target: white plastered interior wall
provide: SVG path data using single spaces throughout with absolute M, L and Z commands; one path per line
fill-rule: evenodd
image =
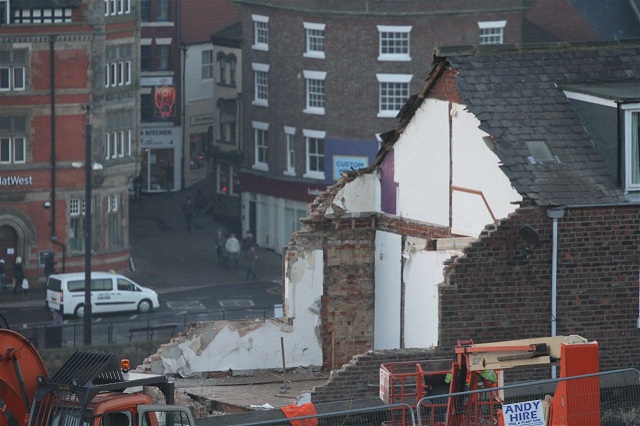
M 394 146 L 394 180 L 398 183 L 397 206 L 397 215 L 406 218 L 442 226 L 449 226 L 449 146 L 448 103 L 430 99 L 426 99 L 417 111 Z
M 477 237 L 486 225 L 493 222 L 489 208 L 497 220 L 508 217 L 515 209 L 515 205 L 511 202 L 521 201 L 522 197 L 512 186 L 509 180 L 500 168 L 500 162 L 496 154 L 488 147 L 482 137 L 490 136 L 478 128 L 480 122 L 474 115 L 464 110 L 464 105 L 452 104 L 452 164 L 453 170 L 452 177 L 453 185 L 471 191 L 467 192 L 453 190 L 452 195 L 452 233 L 460 235 Z M 489 209 L 485 203 L 482 196 L 486 199 Z
M 374 349 L 396 349 L 400 347 L 400 338 L 401 326 L 400 322 L 401 290 L 401 266 L 402 236 L 384 231 L 377 231 L 375 245 L 375 291 L 374 314 Z
M 313 366 L 322 366 L 322 348 L 318 330 L 320 323 L 320 299 L 322 295 L 323 269 L 323 253 L 320 249 L 299 255 L 288 269 L 289 272 L 285 278 L 285 317 L 264 322 L 238 321 L 217 321 L 204 323 L 201 328 L 190 333 L 188 337 L 175 348 L 166 348 L 161 357 L 167 373 L 178 373 L 186 376 L 194 373 L 214 371 L 269 369 L 282 368 L 281 336 L 284 340 L 286 367 Z

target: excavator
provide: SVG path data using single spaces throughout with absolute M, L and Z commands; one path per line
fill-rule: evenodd
M 130 372 L 128 360 L 118 363 L 113 354 L 94 353 L 77 351 L 50 378 L 41 356 L 29 340 L 20 334 L 8 329 L 0 328 L 0 426 L 195 426 L 191 412 L 186 408 L 173 405 L 174 386 L 165 376 Z M 164 396 L 166 405 L 153 405 L 151 397 L 141 392 L 144 386 L 152 386 L 158 388 Z
M 438 395 L 443 397 L 423 399 L 420 405 L 430 426 L 466 426 L 488 424 L 502 426 L 511 425 L 580 426 L 588 425 L 595 426 L 600 425 L 600 395 L 599 380 L 597 375 L 575 380 L 559 380 L 552 398 L 548 396 L 543 400 L 530 401 L 520 404 L 506 404 L 503 392 L 499 390 L 491 391 L 502 384 L 504 371 L 518 367 L 551 365 L 559 367 L 559 379 L 599 373 L 599 348 L 597 342 L 590 342 L 581 336 L 569 335 L 476 344 L 471 340 L 459 341 L 455 348 L 450 369 L 426 371 L 420 362 L 416 363 L 412 379 L 415 383 L 415 390 L 408 390 L 407 374 L 400 374 L 401 370 L 392 364 L 383 364 L 381 368 L 381 396 L 386 403 L 407 403 L 414 406 L 423 398 Z M 486 392 L 473 393 L 479 389 L 485 388 Z

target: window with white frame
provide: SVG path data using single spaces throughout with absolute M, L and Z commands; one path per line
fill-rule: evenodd
M 63 23 L 72 22 L 72 8 L 35 8 L 27 7 L 25 8 L 15 8 L 13 11 L 12 22 L 16 24 L 50 23 Z M 0 7 L 3 2 L 0 1 Z
M 213 79 L 213 65 L 214 67 L 213 58 L 213 49 L 209 49 L 201 52 L 201 79 L 206 80 Z
M 127 142 L 126 141 L 126 131 L 122 129 L 119 133 L 120 138 L 119 141 L 119 145 L 118 156 L 120 157 L 124 157 L 126 150 L 125 152 Z
M 284 172 L 285 175 L 295 176 L 295 128 L 286 126 L 284 128 L 286 147 L 286 169 Z
M 222 84 L 226 84 L 227 82 L 227 61 L 226 56 L 224 53 L 220 52 L 217 57 L 219 69 L 219 83 Z
M 111 158 L 117 158 L 118 154 L 118 140 L 119 140 L 117 131 L 113 131 L 111 134 Z
M 379 55 L 378 60 L 385 61 L 410 61 L 410 34 L 412 27 L 410 26 L 387 26 L 379 25 L 378 27 L 379 37 Z
M 305 139 L 306 151 L 306 172 L 303 177 L 307 178 L 320 179 L 325 180 L 324 163 L 324 141 L 326 132 L 322 131 L 303 129 L 303 135 Z
M 28 63 L 28 49 L 14 49 L 10 50 L 0 50 L 0 91 L 24 91 L 26 88 L 26 67 Z
M 118 210 L 118 194 L 108 194 L 107 197 L 106 204 L 106 208 L 107 212 L 117 212 Z
M 68 240 L 67 240 L 69 249 L 73 251 L 79 251 L 84 249 L 84 222 L 83 217 L 85 213 L 85 202 L 84 198 L 73 198 L 69 200 L 69 227 Z
M 377 74 L 376 76 L 379 83 L 379 108 L 378 117 L 396 117 L 401 108 L 403 107 L 409 97 L 410 83 L 412 78 L 412 74 Z
M 323 59 L 325 58 L 324 43 L 325 24 L 304 22 L 303 24 L 305 29 L 306 41 L 306 50 L 303 56 L 306 57 Z
M 310 114 L 325 115 L 325 86 L 326 72 L 316 71 L 305 71 L 303 73 L 306 80 L 306 106 L 303 112 Z
M 26 153 L 26 143 L 24 137 L 4 137 L 0 136 L 0 164 L 12 164 L 25 163 Z
M 119 211 L 119 194 L 108 194 L 106 198 L 107 222 L 107 239 L 106 243 L 109 248 L 114 248 L 122 246 L 122 237 L 121 214 Z
M 253 40 L 252 49 L 259 50 L 268 51 L 269 43 L 269 33 L 268 26 L 269 18 L 266 16 L 252 14 L 253 25 Z
M 254 98 L 252 102 L 253 105 L 268 106 L 268 75 L 269 65 L 266 64 L 252 63 L 252 66 L 254 74 Z
M 126 129 L 110 132 L 106 132 L 105 137 L 105 159 L 114 159 L 120 157 L 131 156 L 132 144 L 132 133 L 131 129 Z
M 0 164 L 21 164 L 26 162 L 26 145 L 27 119 L 23 116 L 0 116 Z
M 254 163 L 252 168 L 259 170 L 268 171 L 268 142 L 267 135 L 269 124 L 262 122 L 252 121 L 252 126 L 254 130 L 254 144 L 255 142 Z
M 625 149 L 625 171 L 626 189 L 632 191 L 640 191 L 640 104 L 629 104 L 622 107 L 624 114 L 624 127 Z
M 490 21 L 478 22 L 479 32 L 479 45 L 504 44 L 504 30 L 507 21 Z

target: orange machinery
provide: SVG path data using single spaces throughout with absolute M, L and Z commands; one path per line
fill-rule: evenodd
M 112 354 L 75 352 L 56 373 L 49 377 L 41 356 L 28 339 L 16 332 L 0 328 L 0 426 L 15 424 L 22 426 L 51 426 L 55 425 L 76 426 L 104 426 L 105 415 L 120 412 L 126 412 L 131 425 L 136 424 L 135 417 L 144 418 L 144 423 L 151 426 L 158 426 L 157 418 L 164 418 L 168 424 L 194 425 L 193 417 L 186 407 L 173 406 L 174 384 L 162 375 L 128 372 L 128 362 L 121 365 Z M 129 392 L 144 386 L 155 386 L 164 394 L 166 405 L 161 407 L 150 405 L 152 401 L 149 395 L 138 392 Z
M 383 364 L 381 368 L 381 398 L 388 403 L 404 402 L 414 407 L 421 398 L 441 394 L 442 398 L 427 400 L 421 405 L 431 418 L 428 424 L 436 426 L 465 426 L 497 421 L 498 426 L 505 426 L 505 415 L 500 408 L 503 400 L 499 391 L 485 392 L 483 397 L 478 393 L 447 396 L 483 388 L 499 387 L 504 370 L 523 366 L 560 365 L 560 378 L 599 373 L 599 354 L 597 342 L 590 342 L 578 335 L 569 335 L 477 344 L 472 341 L 459 341 L 455 349 L 451 369 L 426 370 L 427 361 L 413 362 L 414 370 L 410 374 L 404 364 L 410 363 Z M 567 426 L 600 425 L 599 380 L 597 376 L 571 381 L 559 381 L 554 394 L 549 403 L 547 426 Z
M 451 375 L 450 390 L 451 394 L 477 389 L 483 371 L 492 370 L 503 370 L 517 367 L 555 364 L 560 363 L 560 378 L 599 373 L 599 348 L 597 342 L 589 342 L 581 336 L 570 335 L 499 342 L 495 343 L 475 344 L 471 341 L 459 343 L 455 349 Z M 600 403 L 599 380 L 597 376 L 574 381 L 559 381 L 553 397 L 550 401 L 549 420 L 547 424 L 551 426 L 577 426 L 590 425 L 595 426 L 600 424 Z M 447 426 L 462 426 L 470 424 L 478 411 L 475 406 L 480 403 L 477 394 L 471 394 L 466 397 L 456 396 L 449 398 L 447 408 Z M 497 410 L 498 424 L 505 425 L 504 414 L 501 410 Z M 459 409 L 463 403 L 468 407 L 464 410 Z M 502 401 L 496 394 L 492 400 Z

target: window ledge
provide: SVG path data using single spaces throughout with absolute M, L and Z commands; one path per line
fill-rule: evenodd
M 404 62 L 411 61 L 411 57 L 407 55 L 381 55 L 377 57 L 378 61 L 391 61 Z
M 303 179 L 304 178 L 319 180 L 325 180 L 325 176 L 324 172 L 319 172 L 309 171 L 303 175 Z
M 323 52 L 308 51 L 304 53 L 303 52 L 303 57 L 308 58 L 321 59 L 325 59 L 325 53 Z
M 378 118 L 396 118 L 399 112 L 400 111 L 379 111 L 377 115 Z
M 262 100 L 255 100 L 255 98 L 252 102 L 252 105 L 257 106 L 268 107 L 268 101 Z
M 264 163 L 256 163 L 252 165 L 252 169 L 262 171 L 268 172 L 269 170 L 268 164 Z
M 305 108 L 303 111 L 303 113 L 307 114 L 318 115 L 325 115 L 325 109 L 323 108 Z

